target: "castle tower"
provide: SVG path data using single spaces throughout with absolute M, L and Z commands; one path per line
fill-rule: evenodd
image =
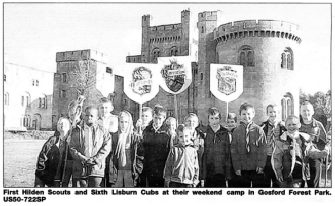
M 288 115 L 292 114 L 299 115 L 299 79 L 299 46 L 301 42 L 299 26 L 288 22 L 267 20 L 247 20 L 223 24 L 214 30 L 214 39 L 217 44 L 214 48 L 216 49 L 217 63 L 243 65 L 244 75 L 244 92 L 239 98 L 229 104 L 229 111 L 237 113 L 241 104 L 247 101 L 255 106 L 256 115 L 255 120 L 256 123 L 267 120 L 266 110 L 267 104 L 276 104 L 281 107 L 281 119 L 285 120 Z M 216 99 L 215 104 L 223 111 L 225 111 L 225 104 Z
M 152 19 L 151 15 L 143 15 L 142 18 L 142 40 L 141 51 L 142 59 L 141 57 L 141 62 L 146 63 L 150 62 L 150 58 L 149 41 L 149 37 L 148 33 L 150 28 L 150 24 Z
M 216 63 L 216 54 L 215 49 L 216 45 L 216 41 L 214 41 L 214 35 L 213 30 L 218 27 L 218 23 L 222 21 L 223 16 L 223 12 L 218 10 L 219 11 L 206 11 L 198 14 L 198 25 L 197 23 L 199 37 L 198 40 L 198 69 L 193 73 L 194 75 L 195 104 L 197 109 L 195 111 L 198 115 L 200 120 L 207 124 L 207 109 L 210 107 L 215 106 L 214 101 L 215 97 L 210 93 L 210 63 Z
M 114 97 L 113 93 L 114 83 L 114 77 L 112 68 L 106 67 L 106 55 L 102 53 L 91 50 L 80 50 L 76 51 L 56 52 L 57 71 L 54 75 L 53 110 L 52 108 L 53 121 L 52 124 L 55 129 L 57 121 L 61 116 L 67 117 L 67 107 L 71 100 L 77 99 L 79 90 L 86 98 L 84 104 L 84 108 L 89 105 L 98 106 L 97 104 L 100 98 L 104 96 L 110 98 Z M 87 70 L 87 76 L 84 75 Z

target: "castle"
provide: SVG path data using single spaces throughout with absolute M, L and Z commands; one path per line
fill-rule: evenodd
M 222 11 L 207 11 L 199 13 L 196 22 L 189 10 L 183 10 L 181 14 L 181 23 L 151 26 L 152 17 L 148 15 L 142 16 L 142 32 L 141 55 L 126 56 L 126 63 L 157 63 L 157 57 L 176 56 L 191 56 L 193 60 L 192 65 L 192 83 L 189 88 L 179 94 L 177 100 L 178 115 L 180 122 L 186 114 L 193 112 L 197 114 L 202 124 L 207 125 L 207 109 L 214 106 L 220 109 L 223 118 L 226 118 L 227 104 L 219 100 L 210 93 L 210 63 L 223 64 L 243 65 L 244 76 L 243 83 L 244 91 L 239 98 L 229 103 L 229 112 L 238 113 L 241 103 L 248 102 L 254 105 L 256 111 L 255 122 L 258 123 L 267 119 L 265 107 L 269 104 L 276 104 L 280 106 L 283 121 L 290 114 L 299 115 L 299 77 L 300 67 L 299 47 L 302 41 L 300 35 L 301 30 L 299 26 L 288 22 L 273 20 L 248 20 L 224 23 Z M 29 121 L 29 128 L 34 128 L 38 119 L 35 114 L 40 114 L 44 104 L 48 109 L 47 119 L 40 118 L 40 122 L 49 121 L 54 129 L 58 118 L 67 115 L 67 105 L 81 93 L 88 97 L 84 105 L 97 104 L 99 99 L 104 96 L 114 102 L 115 114 L 123 110 L 128 110 L 134 115 L 134 120 L 138 119 L 139 105 L 127 97 L 123 91 L 123 76 L 113 75 L 113 69 L 106 65 L 106 54 L 91 50 L 57 52 L 56 56 L 57 70 L 53 79 L 41 77 L 42 81 L 53 81 L 53 97 L 36 97 L 40 103 L 37 107 L 40 113 L 33 111 L 25 116 L 15 117 L 23 127 Z M 161 89 L 158 94 L 153 100 L 142 105 L 152 107 L 158 103 L 167 108 L 168 116 L 174 116 L 174 96 Z M 5 79 L 5 109 L 6 125 L 10 126 L 6 113 L 7 84 Z M 22 96 L 22 105 L 26 105 L 27 98 Z M 48 125 L 42 125 L 38 123 L 39 127 L 51 127 Z M 34 116 L 34 124 L 28 119 Z M 9 71 L 5 69 L 5 75 Z M 52 116 L 50 113 L 52 104 Z
M 247 20 L 220 24 L 224 15 L 221 11 L 206 11 L 198 14 L 198 22 L 193 22 L 192 15 L 189 10 L 183 10 L 181 14 L 181 23 L 155 26 L 150 25 L 151 15 L 143 15 L 142 20 L 142 34 L 141 55 L 127 56 L 126 61 L 132 63 L 153 63 L 157 62 L 157 57 L 173 56 L 192 56 L 195 60 L 192 64 L 193 81 L 190 87 L 178 96 L 178 116 L 183 117 L 190 112 L 197 113 L 202 123 L 207 124 L 207 109 L 214 106 L 219 108 L 225 119 L 226 115 L 227 105 L 213 96 L 210 91 L 210 63 L 224 64 L 243 65 L 244 75 L 243 83 L 244 90 L 242 95 L 237 99 L 229 103 L 229 112 L 238 113 L 241 103 L 248 102 L 254 105 L 256 112 L 255 121 L 259 122 L 267 119 L 265 108 L 269 103 L 281 106 L 282 120 L 291 114 L 299 115 L 299 82 L 297 78 L 299 74 L 299 47 L 301 41 L 299 26 L 288 22 L 269 20 Z M 167 108 L 169 116 L 173 116 L 173 96 L 160 89 L 159 94 L 146 105 L 152 107 L 156 104 L 160 104 Z

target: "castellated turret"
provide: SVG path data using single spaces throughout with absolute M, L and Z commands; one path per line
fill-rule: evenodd
M 288 115 L 292 114 L 299 115 L 299 92 L 301 79 L 299 79 L 299 48 L 302 41 L 300 35 L 301 30 L 299 26 L 288 22 L 271 20 L 246 20 L 223 24 L 213 30 L 213 34 L 216 45 L 215 63 L 243 65 L 244 77 L 244 93 L 237 99 L 229 104 L 229 111 L 238 112 L 239 108 L 242 103 L 247 101 L 255 106 L 256 114 L 255 121 L 257 122 L 266 120 L 266 108 L 268 104 L 277 104 L 281 109 L 281 119 L 285 120 Z M 222 111 L 226 111 L 226 104 L 214 99 L 213 104 L 221 108 Z

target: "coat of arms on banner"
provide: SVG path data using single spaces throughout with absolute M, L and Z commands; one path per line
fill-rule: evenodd
M 231 69 L 231 67 L 229 66 L 225 66 L 222 68 L 218 68 L 216 77 L 218 80 L 218 91 L 227 95 L 229 95 L 235 92 L 236 92 L 236 81 L 237 75 L 235 70 Z
M 134 93 L 136 93 L 140 95 L 146 94 L 151 92 L 152 80 L 152 74 L 150 70 L 144 67 L 139 67 L 135 69 L 132 74 L 132 80 L 131 85 L 130 85 Z
M 217 64 L 211 64 L 210 67 L 210 90 L 215 97 L 222 101 L 229 102 L 230 102 L 238 98 L 243 92 L 243 66 L 239 65 Z
M 185 82 L 185 71 L 184 66 L 183 64 L 179 64 L 177 60 L 176 59 L 172 59 L 168 65 L 164 65 L 164 67 L 161 71 L 162 76 L 165 80 L 166 85 L 170 90 L 174 92 L 178 92 L 183 86 Z

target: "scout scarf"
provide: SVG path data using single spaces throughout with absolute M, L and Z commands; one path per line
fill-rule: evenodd
M 121 129 L 119 129 L 118 141 L 116 150 L 116 154 L 115 152 L 117 158 L 120 159 L 121 163 L 123 167 L 126 165 L 126 155 L 125 150 L 129 148 L 130 147 L 131 137 L 131 136 L 133 132 L 133 123 L 132 118 L 129 112 L 125 111 L 122 111 L 119 115 L 119 120 L 121 120 L 121 116 L 125 115 L 128 116 L 128 121 L 129 119 L 128 126 L 125 130 L 126 131 L 121 131 Z

